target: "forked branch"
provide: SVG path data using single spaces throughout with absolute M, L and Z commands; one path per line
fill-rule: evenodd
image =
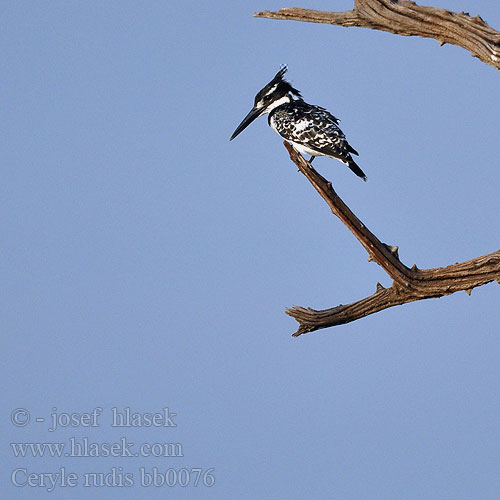
M 432 7 L 420 6 L 413 2 L 406 0 L 354 0 L 355 6 L 353 10 L 342 12 L 329 12 L 298 8 L 283 8 L 277 12 L 267 11 L 255 13 L 254 17 L 321 23 L 350 27 L 355 26 L 385 31 L 404 36 L 418 36 L 435 39 L 442 45 L 447 43 L 459 46 L 471 52 L 473 56 L 500 70 L 500 32 L 490 27 L 480 16 L 470 17 L 468 13 L 456 13 L 448 10 Z
M 500 283 L 500 250 L 493 253 L 442 268 L 426 269 L 418 269 L 416 265 L 409 269 L 399 259 L 397 249 L 382 242 L 364 225 L 339 197 L 330 183 L 315 170 L 291 145 L 284 141 L 291 159 L 329 206 L 331 210 L 350 230 L 368 252 L 369 258 L 379 264 L 393 280 L 391 288 L 384 288 L 378 282 L 376 291 L 373 295 L 348 305 L 341 305 L 325 310 L 317 310 L 297 306 L 287 309 L 286 313 L 296 319 L 300 326 L 294 336 L 350 322 L 390 307 L 424 299 L 440 297 L 464 290 L 470 295 L 473 288 L 496 280 Z
M 285 145 L 292 160 L 330 207 L 332 211 L 350 230 L 368 252 L 370 260 L 377 262 L 393 280 L 392 286 L 386 289 L 378 283 L 375 294 L 348 305 L 342 305 L 322 311 L 295 306 L 285 311 L 299 322 L 299 328 L 294 336 L 328 327 L 347 323 L 393 306 L 424 299 L 445 296 L 462 290 L 470 294 L 472 289 L 495 280 L 500 283 L 500 250 L 462 263 L 458 263 L 442 268 L 428 269 L 408 268 L 399 260 L 397 248 L 386 245 L 367 229 L 338 196 L 329 182 L 316 172 L 314 168 L 285 141 Z M 287 8 L 274 12 L 269 11 L 254 13 L 254 17 L 322 23 L 350 27 L 355 26 L 385 31 L 404 36 L 418 36 L 436 39 L 442 46 L 446 43 L 457 45 L 469 51 L 485 63 L 500 70 L 500 32 L 490 27 L 480 16 L 472 17 L 466 12 L 458 13 L 443 9 L 420 6 L 409 0 L 354 0 L 354 9 L 346 12 L 328 12 L 297 8 Z

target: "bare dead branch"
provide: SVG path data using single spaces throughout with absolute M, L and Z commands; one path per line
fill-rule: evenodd
M 342 305 L 321 311 L 297 306 L 287 309 L 286 313 L 296 319 L 300 326 L 294 336 L 337 325 L 348 323 L 390 307 L 424 299 L 441 297 L 460 291 L 466 291 L 469 295 L 473 288 L 477 287 L 496 280 L 500 283 L 500 250 L 462 263 L 453 264 L 443 268 L 419 269 L 415 265 L 410 269 L 399 260 L 397 248 L 381 242 L 355 215 L 339 197 L 330 183 L 315 170 L 288 142 L 283 141 L 291 159 L 329 206 L 331 210 L 350 230 L 368 252 L 369 258 L 379 264 L 393 280 L 392 286 L 386 289 L 377 282 L 377 290 L 373 295 L 348 305 Z
M 435 39 L 442 45 L 447 43 L 459 46 L 471 52 L 473 56 L 490 65 L 500 70 L 500 32 L 490 27 L 479 15 L 473 18 L 467 12 L 457 13 L 448 10 L 432 7 L 420 6 L 413 2 L 405 0 L 355 0 L 355 9 L 344 12 L 329 12 L 298 8 L 285 8 L 275 12 L 267 11 L 255 13 L 254 17 L 321 23 L 350 27 L 354 26 L 375 29 L 406 36 L 418 36 Z
M 354 214 L 337 195 L 329 182 L 316 172 L 314 168 L 285 141 L 285 145 L 292 160 L 330 207 L 332 211 L 349 229 L 368 252 L 370 260 L 377 262 L 393 280 L 392 286 L 386 289 L 377 283 L 376 291 L 373 295 L 348 305 L 342 305 L 322 311 L 295 306 L 285 311 L 299 322 L 299 328 L 294 336 L 328 327 L 347 323 L 390 307 L 422 299 L 442 297 L 462 290 L 470 295 L 472 289 L 495 280 L 500 283 L 500 250 L 462 263 L 453 264 L 444 268 L 427 269 L 421 270 L 415 265 L 410 269 L 399 260 L 398 248 L 381 242 Z M 322 23 L 350 27 L 354 26 L 375 29 L 406 36 L 418 36 L 435 39 L 442 45 L 448 43 L 462 47 L 488 65 L 500 70 L 500 32 L 492 28 L 479 16 L 472 18 L 467 12 L 457 13 L 444 9 L 420 6 L 409 0 L 354 0 L 354 9 L 346 12 L 328 12 L 297 8 L 287 8 L 274 12 L 269 11 L 254 13 L 255 17 Z

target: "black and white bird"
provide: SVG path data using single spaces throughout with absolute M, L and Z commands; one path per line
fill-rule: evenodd
M 302 98 L 301 93 L 283 78 L 288 67 L 284 66 L 266 86 L 256 94 L 253 108 L 238 126 L 230 138 L 231 141 L 258 117 L 267 113 L 269 125 L 280 135 L 289 142 L 301 153 L 311 155 L 310 163 L 317 156 L 325 156 L 339 160 L 349 167 L 355 174 L 366 181 L 366 176 L 354 160 L 351 155 L 358 155 L 357 151 L 349 145 L 343 133 L 338 125 L 339 120 L 322 107 L 306 103 Z

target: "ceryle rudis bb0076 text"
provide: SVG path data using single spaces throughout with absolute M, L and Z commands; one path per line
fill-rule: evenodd
M 366 181 L 366 176 L 350 155 L 359 155 L 348 143 L 338 124 L 339 120 L 322 107 L 306 103 L 302 98 L 301 93 L 283 78 L 287 69 L 285 65 L 264 88 L 257 93 L 253 108 L 236 129 L 230 139 L 231 141 L 259 116 L 268 113 L 268 124 L 286 140 L 290 142 L 299 152 L 311 155 L 310 163 L 317 156 L 325 156 L 339 160 L 349 167 L 355 174 Z

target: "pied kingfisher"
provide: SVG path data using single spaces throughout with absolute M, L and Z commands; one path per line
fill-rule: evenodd
M 350 154 L 358 155 L 357 151 L 350 146 L 338 125 L 339 120 L 322 107 L 306 103 L 302 98 L 301 93 L 282 77 L 288 69 L 285 65 L 266 86 L 256 94 L 253 108 L 238 126 L 230 138 L 231 141 L 258 117 L 263 114 L 268 114 L 268 124 L 282 137 L 293 144 L 299 152 L 311 155 L 310 163 L 317 156 L 325 156 L 339 160 L 345 164 L 358 176 L 366 181 L 366 176 Z

